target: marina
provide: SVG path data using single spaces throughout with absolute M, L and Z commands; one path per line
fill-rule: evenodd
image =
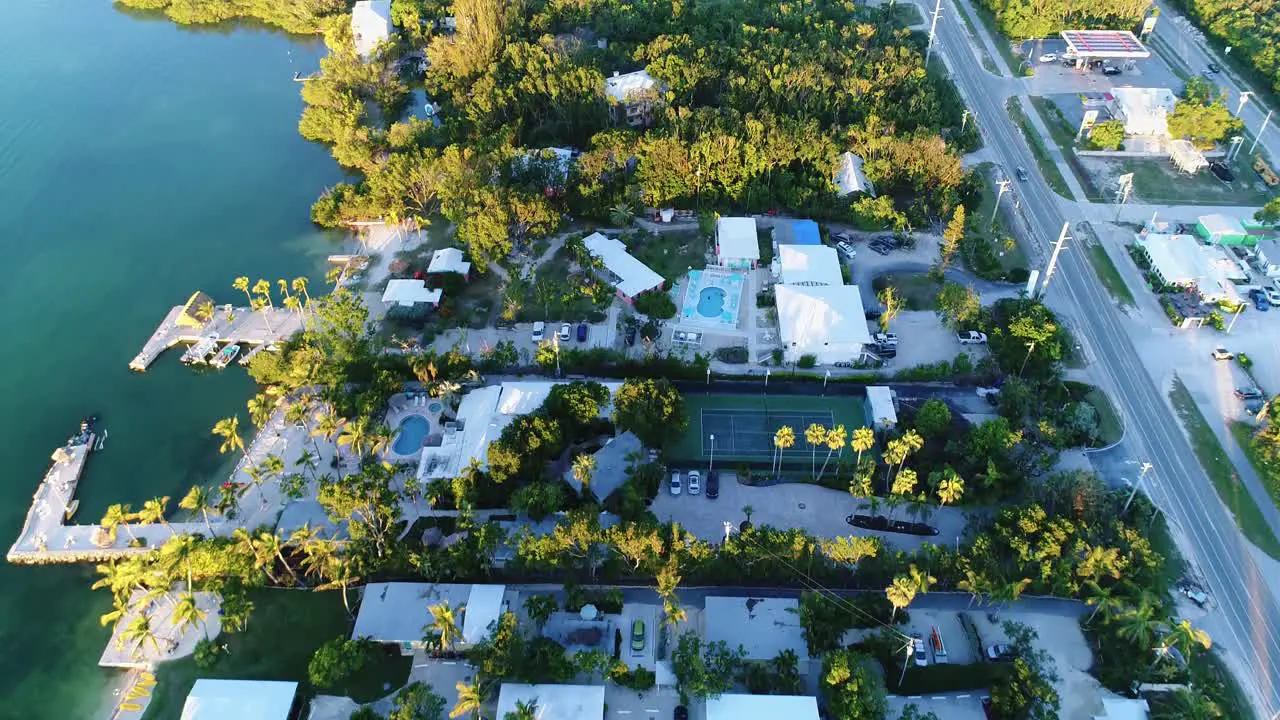
M 129 364 L 130 369 L 143 372 L 166 350 L 182 343 L 191 345 L 183 355 L 182 361 L 191 364 L 210 363 L 209 357 L 217 353 L 214 360 L 220 360 L 225 349 L 235 345 L 237 354 L 247 346 L 254 349 L 286 340 L 302 328 L 302 319 L 299 313 L 287 309 L 270 307 L 254 310 L 229 305 L 217 305 L 204 293 L 196 291 L 184 305 L 173 307 Z M 216 367 L 224 367 L 234 360 L 235 352 L 221 364 Z

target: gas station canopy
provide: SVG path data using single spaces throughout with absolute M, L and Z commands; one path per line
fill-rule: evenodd
M 1061 36 L 1068 46 L 1067 57 L 1077 57 L 1083 59 L 1133 59 L 1150 57 L 1150 53 L 1131 31 L 1096 30 L 1067 30 L 1060 32 Z

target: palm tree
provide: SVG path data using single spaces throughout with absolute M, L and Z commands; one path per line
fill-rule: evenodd
M 319 456 L 319 448 L 315 441 L 316 436 L 312 433 L 310 403 L 304 399 L 297 402 L 291 403 L 285 408 L 285 421 L 290 424 L 302 426 L 311 438 L 315 454 Z
M 132 541 L 137 541 L 137 537 L 133 532 L 129 524 L 134 517 L 128 504 L 113 504 L 108 507 L 101 521 L 101 526 L 107 533 L 111 544 L 115 543 L 117 528 L 123 526 L 130 536 Z
M 180 595 L 172 610 L 172 621 L 177 632 L 182 633 L 187 627 L 194 627 L 198 624 L 204 624 L 208 616 L 208 612 L 198 606 L 194 592 L 189 589 Z
M 963 495 L 965 488 L 963 480 L 952 468 L 948 467 L 943 469 L 943 476 L 938 486 L 937 491 L 939 502 L 944 505 L 949 505 L 959 501 Z
M 441 653 L 450 652 L 462 633 L 457 621 L 457 613 L 466 610 L 462 605 L 456 611 L 446 603 L 435 604 L 429 607 L 433 620 L 425 629 L 436 638 Z
M 862 427 L 854 430 L 850 443 L 850 447 L 858 453 L 856 464 L 860 467 L 861 463 L 862 454 L 873 447 L 875 443 L 875 436 L 873 431 L 867 427 Z
M 467 714 L 477 718 L 485 697 L 479 678 L 470 684 L 460 681 L 456 683 L 458 702 L 449 714 L 451 720 Z
M 970 602 L 970 607 L 975 600 L 980 600 L 985 596 L 991 597 L 992 593 L 992 584 L 986 576 L 979 573 L 971 568 L 966 568 L 964 572 L 964 577 L 957 582 L 957 589 L 970 593 L 971 597 Z
M 273 453 L 266 456 L 260 466 L 265 478 L 278 477 L 284 474 L 285 465 L 281 456 Z
M 879 322 L 882 331 L 888 332 L 890 323 L 896 318 L 903 308 L 903 302 L 901 297 L 893 286 L 887 286 L 878 293 L 877 298 L 883 306 L 883 310 Z
M 806 442 L 811 448 L 811 477 L 816 476 L 816 449 L 826 443 L 827 429 L 823 425 L 816 423 L 812 423 L 806 429 L 804 434 Z
M 1162 619 L 1160 615 L 1160 607 L 1151 595 L 1147 593 L 1143 593 L 1139 600 L 1138 604 L 1126 611 L 1119 614 L 1115 619 L 1117 623 L 1117 634 L 1140 647 L 1147 648 L 1151 647 L 1156 633 L 1162 624 Z
M 296 461 L 296 465 L 302 467 L 304 471 L 309 471 L 313 481 L 315 478 L 315 472 L 318 466 L 318 456 L 310 450 L 304 448 Z
M 251 308 L 254 303 L 254 299 L 250 293 L 249 280 L 248 276 L 240 276 L 235 279 L 232 285 L 234 289 L 244 292 L 248 300 Z
M 123 648 L 126 641 L 131 642 L 135 659 L 137 651 L 145 642 L 149 642 L 157 653 L 161 652 L 160 647 L 149 618 L 145 613 L 140 613 L 133 618 L 125 628 L 121 630 L 117 643 L 117 648 Z
M 892 605 L 891 623 L 893 622 L 898 609 L 905 609 L 913 601 L 917 591 L 911 577 L 900 575 L 894 578 L 885 590 L 886 596 Z
M 346 422 L 343 426 L 340 434 L 337 439 L 338 447 L 347 446 L 358 459 L 363 459 L 368 451 L 371 438 L 372 429 L 370 425 L 370 419 L 366 416 L 360 416 L 356 420 Z
M 300 584 L 297 574 L 289 564 L 283 554 L 284 545 L 279 535 L 267 530 L 263 530 L 258 533 L 256 539 L 259 549 L 263 554 L 272 556 L 278 560 L 291 577 L 294 585 Z
M 324 576 L 332 557 L 338 553 L 338 543 L 332 539 L 320 536 L 317 531 L 312 531 L 308 525 L 296 531 L 290 538 L 290 543 L 299 549 L 304 555 L 301 563 L 305 576 L 319 578 Z
M 258 428 L 262 428 L 270 420 L 274 407 L 276 401 L 264 394 L 259 393 L 246 402 L 252 424 Z
M 385 424 L 378 424 L 371 430 L 368 442 L 368 454 L 373 455 L 380 455 L 384 453 L 390 445 L 393 438 L 393 433 L 389 426 Z
M 514 710 L 507 713 L 502 720 L 539 720 L 538 707 L 536 700 L 527 702 L 523 701 L 517 701 Z
M 664 604 L 664 624 L 669 624 L 673 626 L 687 619 L 687 614 L 679 604 L 676 591 L 682 578 L 679 573 L 678 563 L 673 554 L 671 560 L 657 571 L 655 577 L 656 591 Z
M 252 288 L 252 292 L 260 297 L 261 302 L 265 303 L 266 306 L 274 310 L 274 306 L 271 295 L 271 286 L 270 282 L 264 279 L 259 279 Z
M 291 286 L 294 292 L 303 296 L 307 305 L 310 305 L 310 299 L 308 291 L 309 282 L 307 278 L 302 276 L 294 278 L 291 282 Z
M 829 451 L 822 467 L 818 474 L 819 482 L 825 474 L 825 470 L 833 453 L 838 452 L 842 452 L 847 443 L 848 435 L 845 425 L 841 424 L 836 426 L 826 433 L 825 442 Z
M 611 223 L 620 227 L 629 227 L 635 214 L 632 209 L 627 203 L 619 203 L 610 208 L 609 215 Z
M 582 487 L 582 494 L 585 497 L 589 491 L 597 465 L 595 457 L 591 455 L 581 454 L 574 458 L 572 465 L 572 477 L 580 483 Z
M 1188 620 L 1182 620 L 1171 627 L 1163 639 L 1164 646 L 1177 649 L 1189 663 L 1192 651 L 1199 647 L 1207 651 L 1213 646 L 1210 636 L 1206 631 L 1192 627 Z
M 937 580 L 926 571 L 922 571 L 914 564 L 910 564 L 908 570 L 908 577 L 918 592 L 923 594 L 928 592 Z
M 1114 579 L 1119 579 L 1122 559 L 1118 549 L 1086 544 L 1083 549 L 1083 556 L 1078 564 L 1077 575 L 1095 581 L 1106 574 Z
M 327 581 L 314 589 L 318 591 L 325 591 L 339 588 L 348 616 L 352 615 L 347 592 L 350 585 L 359 581 L 360 577 L 356 573 L 356 566 L 351 559 L 339 552 L 334 552 L 327 557 L 324 573 Z
M 303 309 L 302 304 L 299 298 L 293 295 L 286 297 L 283 301 L 283 306 L 287 309 L 292 310 L 298 314 L 299 318 L 302 318 Z
M 244 442 L 239 433 L 239 420 L 237 415 L 217 421 L 211 433 L 224 439 L 218 451 L 223 454 L 236 451 L 245 452 Z
M 213 505 L 211 493 L 207 488 L 198 485 L 192 487 L 179 503 L 179 508 L 194 512 L 200 512 L 211 537 L 217 536 L 209 519 L 209 510 L 217 511 Z
M 149 524 L 156 523 L 161 524 L 170 530 L 171 534 L 176 534 L 165 518 L 167 507 L 170 500 L 170 496 L 164 496 L 146 501 L 137 515 L 140 524 Z
M 754 513 L 754 508 L 750 505 L 745 505 L 740 509 L 746 517 L 746 522 L 750 524 L 752 514 Z
M 1032 582 L 1030 578 L 1020 578 L 1002 582 L 998 584 L 993 585 L 990 595 L 990 599 L 998 604 L 1015 602 Z
M 1114 587 L 1103 587 L 1091 580 L 1085 584 L 1089 594 L 1085 600 L 1086 604 L 1094 606 L 1094 610 L 1086 620 L 1086 624 L 1090 624 L 1101 611 L 1108 620 L 1124 607 L 1122 598 L 1116 594 Z
M 321 412 L 316 414 L 315 419 L 315 425 L 310 432 L 313 438 L 318 437 L 322 437 L 328 442 L 332 442 L 334 437 L 345 422 L 345 420 L 338 418 L 330 412 Z M 319 452 L 318 446 L 316 451 Z
M 1220 707 L 1213 701 L 1198 690 L 1180 689 L 1172 693 L 1164 696 L 1158 704 L 1153 706 L 1150 720 L 1221 720 L 1224 716 Z
M 238 527 L 233 530 L 232 537 L 238 547 L 242 548 L 254 557 L 254 569 L 262 569 L 273 583 L 279 584 L 278 580 L 273 573 L 275 559 L 268 553 L 263 553 L 255 537 L 242 527 Z
M 783 425 L 775 433 L 773 441 L 775 449 L 775 464 L 777 469 L 773 472 L 776 476 L 780 471 L 781 463 L 781 458 L 780 453 L 794 446 L 796 440 L 794 430 L 789 426 Z

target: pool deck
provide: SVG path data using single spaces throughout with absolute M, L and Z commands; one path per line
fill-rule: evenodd
M 748 279 L 744 271 L 714 267 L 709 267 L 703 270 L 691 271 L 688 275 L 682 292 L 683 300 L 678 317 L 681 322 L 711 330 L 738 330 L 742 323 L 743 288 L 748 284 Z M 702 292 L 709 288 L 717 288 L 725 293 L 721 315 L 714 318 L 703 315 L 698 307 Z M 723 318 L 726 313 L 731 316 L 732 321 L 727 321 Z
M 237 344 L 258 346 L 283 341 L 302 329 L 303 322 L 299 313 L 283 308 L 265 308 L 257 311 L 225 305 L 216 307 L 213 319 L 200 328 L 179 325 L 177 321 L 183 310 L 183 306 L 174 306 L 129 364 L 130 369 L 141 372 L 146 370 L 162 352 L 180 343 L 197 343 L 215 332 L 219 337 L 214 349 L 221 345 Z

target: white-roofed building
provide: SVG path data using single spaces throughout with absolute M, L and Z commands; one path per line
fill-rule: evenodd
M 434 252 L 427 270 L 428 274 L 441 273 L 456 273 L 468 278 L 471 267 L 471 263 L 465 261 L 463 250 L 456 248 L 442 248 Z
M 1102 698 L 1103 712 L 1094 716 L 1094 720 L 1147 720 L 1149 715 L 1149 705 L 1145 699 L 1115 698 Z
M 602 262 L 608 274 L 607 280 L 615 286 L 618 297 L 629 303 L 642 293 L 661 288 L 665 281 L 663 277 L 628 252 L 625 243 L 597 232 L 585 238 L 583 242 L 588 252 Z
M 780 284 L 775 286 L 775 293 L 780 335 L 786 362 L 796 362 L 805 355 L 813 355 L 818 364 L 826 365 L 838 362 L 851 362 L 859 359 L 865 346 L 872 340 L 866 321 L 858 286 L 842 285 L 808 287 Z
M 536 704 L 538 720 L 600 720 L 604 717 L 605 689 L 603 685 L 571 685 L 503 683 L 499 689 L 496 717 L 503 718 L 516 710 L 517 703 Z
M 1258 240 L 1256 244 L 1256 255 L 1257 265 L 1266 276 L 1271 278 L 1280 277 L 1280 241 L 1269 238 Z
M 292 715 L 298 683 L 284 681 L 231 680 L 202 678 L 196 680 L 184 703 L 180 720 L 288 720 Z
M 884 386 L 868 386 L 866 390 L 867 400 L 866 408 L 868 424 L 875 430 L 890 429 L 896 427 L 898 421 L 891 388 Z
M 500 437 L 502 430 L 517 417 L 539 409 L 556 383 L 545 381 L 513 381 L 474 389 L 462 397 L 454 420 L 444 422 L 444 431 L 437 444 L 434 438 L 428 438 L 428 444 L 423 449 L 417 475 L 419 480 L 424 483 L 434 479 L 449 479 L 459 476 L 474 458 L 484 468 L 487 462 L 487 451 L 489 444 Z M 612 394 L 622 384 L 617 382 L 602 383 Z M 601 416 L 611 414 L 611 407 L 604 407 Z
M 351 637 L 399 645 L 403 655 L 412 654 L 413 650 L 425 646 L 426 628 L 435 621 L 430 606 L 446 604 L 462 617 L 462 637 L 457 647 L 464 648 L 484 640 L 489 634 L 490 626 L 498 620 L 509 602 L 514 601 L 515 593 L 509 599 L 504 585 L 435 584 L 425 583 L 370 583 L 365 589 Z
M 429 304 L 433 306 L 438 306 L 442 297 L 442 290 L 438 288 L 427 288 L 424 280 L 412 279 L 391 279 L 382 297 L 383 303 L 389 306 L 411 308 L 421 304 Z
M 750 217 L 721 217 L 717 219 L 715 235 L 717 264 L 725 267 L 754 269 L 760 258 L 760 254 L 756 220 Z
M 709 698 L 706 702 L 706 720 L 818 720 L 819 716 L 816 697 L 810 696 L 728 694 L 724 694 L 714 698 Z
M 652 112 L 661 94 L 661 89 L 657 80 L 644 69 L 622 74 L 615 71 L 612 76 L 606 79 L 605 92 L 615 110 L 616 120 L 634 127 L 642 126 L 648 124 L 652 117 Z
M 794 651 L 802 664 L 810 659 L 799 620 L 797 600 L 785 598 L 727 597 L 709 596 L 705 598 L 704 635 L 707 642 L 723 641 L 731 650 L 741 647 L 746 651 L 745 659 L 758 661 L 771 660 L 784 650 Z
M 875 198 L 875 190 L 873 185 L 866 177 L 863 171 L 863 159 L 851 152 L 845 152 L 841 156 L 837 164 L 834 181 L 837 186 L 839 195 L 843 197 L 855 193 L 866 193 Z
M 389 38 L 393 31 L 391 16 L 391 0 L 358 0 L 353 6 L 351 25 L 356 51 L 362 58 L 368 58 L 381 43 Z
M 774 263 L 776 267 L 774 274 L 777 282 L 795 286 L 817 286 L 840 285 L 844 283 L 841 268 L 842 263 L 835 249 L 825 245 L 794 245 L 784 244 L 778 246 L 778 250 Z
M 1113 98 L 1113 111 L 1118 119 L 1123 121 L 1126 135 L 1148 136 L 1161 138 L 1168 136 L 1167 118 L 1174 108 L 1178 99 L 1173 92 L 1166 88 L 1149 88 L 1117 87 L 1110 91 Z
M 1136 245 L 1149 260 L 1153 274 L 1165 285 L 1197 290 L 1206 302 L 1228 301 L 1234 303 L 1241 302 L 1233 281 L 1243 281 L 1248 278 L 1223 246 L 1201 244 L 1194 236 L 1177 234 L 1141 233 L 1135 237 Z

